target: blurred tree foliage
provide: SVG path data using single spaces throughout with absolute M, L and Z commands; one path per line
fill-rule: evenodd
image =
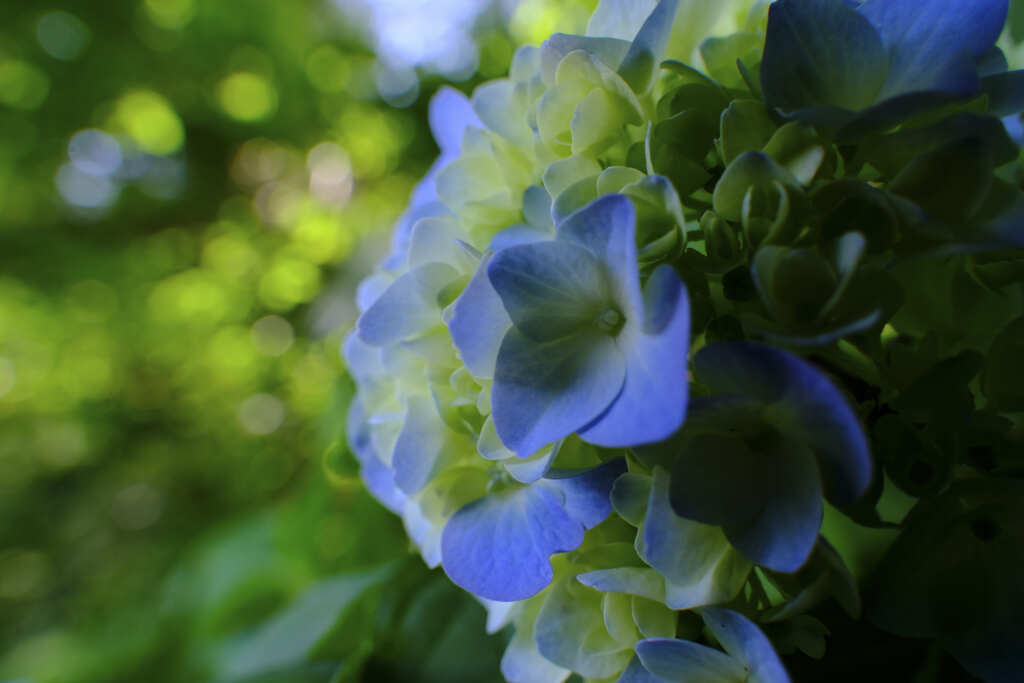
M 409 552 L 401 523 L 364 493 L 344 443 L 344 411 L 351 391 L 336 350 L 355 316 L 353 287 L 381 255 L 391 224 L 437 151 L 426 124 L 426 103 L 441 79 L 426 75 L 418 98 L 406 109 L 393 109 L 378 100 L 370 41 L 326 0 L 106 0 L 102 2 L 7 0 L 0 7 L 0 615 L 0 680 L 47 682 L 403 680 L 486 681 L 496 678 L 502 638 L 484 636 L 483 611 Z M 595 3 L 572 0 L 554 5 L 528 0 L 515 11 L 511 34 L 494 12 L 476 22 L 482 46 L 478 74 L 463 86 L 504 72 L 516 41 L 539 41 L 564 20 L 578 24 Z

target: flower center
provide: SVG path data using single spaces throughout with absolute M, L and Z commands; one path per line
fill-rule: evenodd
M 610 335 L 614 335 L 618 333 L 624 325 L 625 319 L 621 312 L 614 307 L 608 306 L 601 309 L 594 317 L 594 323 L 598 329 Z

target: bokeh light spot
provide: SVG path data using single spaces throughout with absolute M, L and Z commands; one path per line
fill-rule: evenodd
M 418 77 L 414 69 L 406 66 L 397 67 L 389 65 L 385 62 L 378 62 L 375 69 L 375 75 L 378 92 L 383 100 L 392 106 L 400 108 L 410 106 L 417 99 L 420 90 Z
M 120 528 L 131 531 L 138 531 L 151 526 L 160 519 L 163 509 L 163 495 L 147 483 L 139 483 L 125 487 L 116 493 L 111 504 L 111 515 L 114 521 Z
M 274 262 L 260 280 L 259 293 L 261 300 L 272 310 L 286 310 L 298 304 L 312 300 L 320 289 L 320 273 L 318 268 L 307 261 L 295 258 L 283 257 Z
M 26 61 L 11 59 L 0 59 L 0 103 L 15 109 L 19 109 L 29 111 L 37 109 L 47 98 L 50 87 L 50 80 L 46 72 Z
M 71 313 L 76 319 L 88 322 L 99 322 L 109 319 L 118 310 L 118 296 L 116 291 L 108 285 L 97 280 L 90 279 L 74 283 L 68 290 L 67 301 L 68 307 Z
M 559 8 L 542 0 L 524 0 L 516 8 L 512 17 L 511 26 L 513 34 L 525 43 L 537 44 L 543 41 L 557 29 L 560 17 Z
M 245 122 L 256 122 L 266 119 L 276 111 L 277 103 L 277 93 L 272 83 L 262 75 L 250 72 L 237 72 L 226 77 L 219 84 L 217 90 L 218 102 L 226 114 L 232 118 Z
M 228 304 L 226 292 L 216 280 L 198 269 L 192 269 L 162 280 L 153 290 L 148 302 L 151 315 L 158 321 L 171 324 L 189 323 L 194 324 L 214 324 L 223 318 Z
M 310 178 L 310 192 L 324 203 L 338 206 L 345 205 L 351 196 L 353 188 L 352 166 L 348 153 L 338 145 L 328 141 L 317 145 L 308 153 L 307 162 Z
M 17 378 L 13 362 L 8 357 L 0 357 L 0 398 L 11 392 L 15 386 Z
M 314 49 L 307 57 L 305 64 L 306 75 L 312 85 L 318 90 L 325 93 L 336 93 L 345 90 L 349 83 L 352 75 L 351 61 L 346 56 L 331 44 L 323 44 Z
M 52 570 L 46 556 L 39 552 L 20 549 L 15 549 L 0 553 L 0 599 L 21 600 L 41 597 L 46 591 L 51 581 Z
M 87 25 L 72 14 L 65 11 L 50 11 L 41 16 L 36 26 L 36 38 L 43 50 L 53 58 L 64 61 L 72 61 L 79 57 L 85 50 L 91 38 L 91 33 Z
M 175 30 L 183 28 L 191 21 L 195 13 L 195 0 L 145 0 L 143 6 L 147 16 L 152 23 L 158 27 L 170 30 Z
M 262 353 L 269 356 L 279 356 L 283 354 L 291 347 L 294 340 L 294 332 L 290 323 L 281 316 L 271 315 L 259 319 L 252 325 L 251 335 L 254 346 Z
M 47 421 L 38 425 L 32 450 L 37 460 L 48 469 L 56 471 L 70 469 L 82 463 L 87 459 L 89 452 L 88 434 L 81 423 L 74 421 L 61 421 L 57 422 Z
M 281 400 L 270 394 L 261 393 L 253 395 L 244 400 L 238 409 L 238 419 L 240 424 L 245 431 L 254 435 L 266 435 L 274 432 L 283 424 L 286 412 L 284 404 Z
M 61 166 L 58 170 L 56 180 L 57 189 L 63 199 L 68 203 L 77 207 L 91 209 L 105 208 L 114 203 L 120 193 L 120 186 L 106 177 L 93 175 L 82 171 L 72 163 Z
M 204 245 L 202 253 L 202 263 L 227 278 L 234 279 L 244 276 L 256 269 L 260 262 L 260 255 L 244 237 L 233 234 L 223 234 L 212 239 Z
M 292 161 L 292 153 L 288 148 L 265 139 L 256 138 L 247 141 L 240 147 L 232 165 L 232 175 L 236 182 L 243 187 L 253 187 L 275 180 L 285 173 Z
M 310 212 L 299 220 L 292 233 L 293 243 L 303 256 L 314 263 L 321 264 L 334 261 L 349 251 L 354 240 L 350 233 L 342 229 L 337 216 L 322 212 Z
M 120 145 L 114 137 L 100 130 L 94 129 L 86 129 L 74 134 L 68 143 L 68 157 L 78 170 L 92 175 L 103 176 L 113 175 L 120 169 L 123 159 L 122 151 Z
M 154 92 L 146 90 L 138 90 L 126 94 L 119 99 L 115 108 L 115 120 L 143 151 L 157 155 L 169 155 L 178 151 L 184 142 L 184 128 L 180 118 L 166 98 Z

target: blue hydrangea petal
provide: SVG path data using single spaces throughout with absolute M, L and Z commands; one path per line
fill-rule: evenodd
M 978 75 L 984 77 L 1001 74 L 1009 70 L 1009 64 L 1004 52 L 997 46 L 993 46 L 980 57 L 975 60 Z
M 495 234 L 488 246 L 489 250 L 498 251 L 509 247 L 551 240 L 554 236 L 553 229 L 549 231 L 527 224 L 517 224 L 504 229 Z
M 393 282 L 358 320 L 357 331 L 363 341 L 376 347 L 393 344 L 423 332 L 440 322 L 439 295 L 444 288 L 458 277 L 457 271 L 449 265 L 441 263 L 430 263 L 405 273 Z
M 823 516 L 823 505 L 821 487 L 817 464 L 809 450 L 793 443 L 782 446 L 782 452 L 760 453 L 761 461 L 756 466 L 763 490 L 763 509 L 745 524 L 724 526 L 724 531 L 731 544 L 754 563 L 776 571 L 793 572 L 805 563 L 817 539 Z
M 357 398 L 352 401 L 347 416 L 347 425 L 346 432 L 350 448 L 361 466 L 361 475 L 371 495 L 393 512 L 400 513 L 406 501 L 406 496 L 395 484 L 393 472 L 379 458 L 373 446 L 368 424 L 362 404 Z
M 602 266 L 589 251 L 577 245 L 563 241 L 547 241 L 516 246 L 497 251 L 487 265 L 487 273 L 514 325 L 525 335 L 539 341 L 546 341 L 563 337 L 591 325 L 595 316 L 609 301 L 607 282 Z
M 753 398 L 762 403 L 776 402 L 783 397 L 790 382 L 787 372 L 787 364 L 778 362 L 777 356 L 783 353 L 766 345 L 743 342 L 719 342 L 702 347 L 694 356 L 692 362 L 694 377 L 716 394 Z
M 441 419 L 432 399 L 428 397 L 413 397 L 408 400 L 408 404 L 402 428 L 397 440 L 392 458 L 392 466 L 396 485 L 404 492 L 411 495 L 422 489 L 445 464 L 447 455 L 452 451 L 451 444 L 454 434 Z
M 967 97 L 976 93 L 981 85 L 974 60 L 962 53 L 949 53 L 939 62 L 921 62 L 917 60 L 900 71 L 894 70 L 879 94 L 879 101 L 883 101 L 906 94 L 923 93 L 941 93 L 957 98 Z M 915 113 L 916 108 L 905 106 L 901 108 L 904 116 Z M 915 101 L 907 100 L 907 105 Z
M 441 150 L 441 158 L 453 158 L 459 153 L 464 133 L 470 127 L 483 129 L 484 127 L 474 110 L 470 101 L 463 93 L 449 86 L 442 86 L 431 99 L 428 115 L 431 131 Z
M 557 450 L 554 444 L 541 449 L 533 455 L 525 458 L 514 458 L 503 460 L 502 465 L 506 472 L 516 481 L 523 484 L 533 483 L 546 475 L 557 454 Z
M 376 272 L 360 281 L 357 287 L 356 294 L 356 302 L 358 310 L 362 313 L 369 309 L 372 305 L 383 293 L 394 280 L 393 276 L 384 272 Z
M 689 401 L 686 421 L 687 431 L 692 433 L 709 432 L 725 433 L 738 424 L 747 424 L 760 420 L 764 406 L 762 402 L 753 397 L 738 395 L 721 394 L 713 396 L 702 396 L 694 397 Z
M 890 55 L 891 69 L 884 91 L 885 97 L 915 90 L 934 90 L 970 94 L 968 79 L 960 77 L 961 70 L 953 65 L 953 60 L 967 62 L 974 75 L 974 89 L 978 86 L 974 61 L 988 53 L 1001 32 L 1008 13 L 1008 0 L 928 0 L 867 0 L 857 9 L 877 30 Z
M 622 392 L 606 411 L 580 433 L 581 438 L 591 443 L 608 447 L 634 446 L 663 440 L 677 431 L 685 418 L 688 393 L 687 368 L 687 351 L 689 347 L 689 304 L 685 286 L 670 266 L 662 265 L 651 274 L 644 291 L 644 320 L 628 322 L 616 339 L 626 358 L 626 376 Z
M 580 583 L 606 593 L 619 593 L 637 596 L 663 603 L 666 599 L 665 578 L 655 570 L 649 567 L 619 567 L 617 568 L 596 570 L 579 574 L 576 578 Z
M 599 36 L 617 38 L 629 41 L 633 40 L 657 4 L 657 0 L 600 0 L 597 7 L 589 20 L 586 30 L 587 36 Z
M 577 583 L 569 576 L 552 586 L 545 597 L 534 627 L 534 638 L 540 652 L 551 661 L 571 669 L 587 679 L 602 679 L 616 674 L 625 668 L 632 654 L 623 644 L 613 639 L 602 618 L 602 597 L 594 591 Z
M 653 10 L 643 23 L 618 69 L 619 73 L 636 93 L 643 94 L 649 90 L 667 49 L 672 27 L 678 4 L 677 0 L 660 0 Z
M 990 75 L 982 79 L 982 89 L 989 97 L 989 112 L 995 116 L 1004 117 L 1017 114 L 1024 110 L 1024 70 L 1016 70 L 1008 72 Z M 1019 137 L 1014 137 L 1014 140 L 1019 142 Z M 1014 117 L 1019 124 L 1019 117 Z
M 766 456 L 747 447 L 740 439 L 714 434 L 706 434 L 680 440 L 680 452 L 672 466 L 670 497 L 674 511 L 682 517 L 705 524 L 728 527 L 743 527 L 752 523 L 761 512 L 772 492 L 763 479 L 763 462 Z
M 749 562 L 733 556 L 738 554 L 730 545 L 721 529 L 682 518 L 671 509 L 668 492 L 669 480 L 668 473 L 655 466 L 646 517 L 638 535 L 638 553 L 645 562 L 663 575 L 666 581 L 666 604 L 673 609 L 685 609 L 730 600 L 741 588 L 750 567 Z
M 452 307 L 452 313 L 447 322 L 449 333 L 463 363 L 476 379 L 492 378 L 502 339 L 512 324 L 504 305 L 491 283 L 487 273 L 488 260 L 484 260 Z
M 564 505 L 570 516 L 580 521 L 589 529 L 604 521 L 612 511 L 610 496 L 612 487 L 618 477 L 626 471 L 626 460 L 620 457 L 581 472 L 576 471 L 556 470 L 549 471 L 545 479 L 545 483 L 561 492 L 564 498 Z
M 438 159 L 424 177 L 414 188 L 407 208 L 397 221 L 391 240 L 391 248 L 388 255 L 381 267 L 386 270 L 395 270 L 406 264 L 411 234 L 414 225 L 423 218 L 444 216 L 451 213 L 438 198 L 436 190 L 436 178 L 442 166 L 442 160 Z M 444 159 L 444 165 L 449 162 Z
M 454 221 L 443 217 L 427 217 L 419 220 L 414 224 L 410 236 L 407 262 L 410 270 L 428 263 L 446 263 L 461 272 L 471 272 L 477 265 L 478 261 L 459 244 L 459 240 L 465 240 L 465 235 Z
M 564 58 L 572 52 L 582 50 L 594 56 L 609 68 L 616 69 L 629 50 L 633 35 L 628 40 L 605 37 L 594 37 L 555 33 L 548 38 L 541 46 L 541 70 L 544 83 L 549 88 L 555 86 L 557 81 L 556 76 L 559 65 Z
M 574 550 L 583 542 L 584 525 L 569 515 L 563 507 L 558 492 L 543 486 L 528 486 L 502 493 L 493 493 L 461 508 L 447 523 L 442 534 L 441 549 L 443 567 L 453 582 L 472 593 L 491 600 L 514 601 L 529 598 L 545 588 L 553 579 L 553 570 L 549 559 L 552 554 Z
M 623 308 L 622 312 L 628 320 L 633 316 L 640 317 L 644 315 L 643 296 L 640 285 L 635 237 L 636 223 L 636 213 L 632 202 L 623 195 L 613 194 L 599 198 L 567 217 L 557 228 L 558 238 L 585 247 L 603 264 L 608 267 L 612 297 Z
M 637 643 L 636 652 L 644 667 L 656 676 L 672 681 L 684 681 L 696 683 L 741 683 L 748 680 L 748 673 L 739 662 L 720 651 L 694 642 L 670 638 L 648 638 Z
M 625 359 L 611 337 L 597 332 L 576 335 L 548 342 L 536 342 L 513 328 L 506 335 L 499 350 L 491 396 L 492 414 L 497 432 L 503 443 L 521 457 L 529 456 L 543 446 L 566 437 L 589 423 L 607 407 L 621 391 L 625 375 Z
M 528 148 L 532 143 L 532 133 L 528 125 L 529 93 L 523 85 L 508 79 L 501 79 L 484 83 L 475 89 L 472 96 L 473 108 L 490 130 L 494 131 L 520 148 Z
M 751 679 L 760 683 L 790 683 L 790 678 L 770 641 L 754 623 L 742 615 L 730 609 L 719 607 L 706 607 L 698 610 L 709 629 L 727 652 L 733 657 L 741 661 L 750 673 Z
M 865 135 L 882 132 L 901 122 L 918 115 L 932 111 L 960 99 L 960 94 L 937 91 L 920 91 L 907 94 L 896 95 L 875 104 L 837 124 L 836 140 L 856 139 Z M 795 112 L 794 117 L 814 124 L 815 120 L 804 117 L 801 112 Z M 973 79 L 972 74 L 960 75 L 963 79 Z M 960 65 L 969 71 L 974 67 Z M 951 72 L 949 78 L 957 78 Z
M 698 380 L 719 393 L 751 396 L 767 403 L 778 403 L 799 434 L 790 435 L 811 447 L 817 457 L 826 496 L 833 503 L 840 506 L 852 503 L 865 491 L 871 480 L 872 464 L 867 439 L 856 415 L 838 390 L 820 371 L 796 356 L 764 344 L 745 342 L 721 342 L 704 347 L 694 357 L 693 368 Z
M 999 216 L 988 223 L 985 227 L 985 232 L 991 237 L 987 242 L 973 245 L 974 250 L 984 250 L 988 248 L 1024 247 L 1024 195 L 1018 195 L 1017 199 Z
M 483 128 L 482 124 L 473 111 L 468 99 L 463 94 L 451 87 L 442 86 L 431 100 L 428 116 L 432 132 L 441 150 L 439 156 L 420 182 L 414 187 L 408 208 L 398 220 L 392 239 L 392 246 L 389 256 L 384 264 L 384 268 L 395 268 L 404 263 L 408 250 L 409 238 L 414 224 L 422 218 L 447 214 L 448 210 L 438 199 L 436 188 L 436 179 L 442 168 L 458 156 L 463 135 L 470 128 Z
M 540 653 L 533 638 L 533 620 L 523 619 L 524 627 L 518 627 L 502 657 L 500 668 L 503 677 L 510 683 L 561 683 L 569 677 L 572 672 L 551 662 Z
M 667 679 L 654 675 L 645 668 L 638 657 L 634 657 L 626 668 L 616 681 L 616 683 L 672 683 L 672 679 Z
M 345 337 L 342 347 L 342 354 L 347 371 L 360 386 L 371 383 L 380 372 L 382 367 L 381 349 L 370 345 L 361 340 L 358 334 L 354 331 Z
M 553 235 L 554 231 L 554 224 L 551 214 L 552 199 L 545 187 L 538 185 L 531 185 L 524 190 L 522 202 L 524 217 L 529 225 Z
M 841 0 L 780 0 L 770 6 L 760 81 L 769 106 L 789 111 L 818 106 L 832 106 L 854 111 L 867 107 L 874 102 L 886 79 L 888 71 L 888 57 L 878 33 L 868 20 Z

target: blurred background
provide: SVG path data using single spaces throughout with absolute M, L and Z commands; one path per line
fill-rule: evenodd
M 352 388 L 339 358 L 339 342 L 355 321 L 354 288 L 385 252 L 392 223 L 437 152 L 426 123 L 429 97 L 444 82 L 466 91 L 505 72 L 516 45 L 540 42 L 555 30 L 580 32 L 597 0 L 234 0 L 4 0 L 0 5 L 0 681 L 43 683 L 137 682 L 314 683 L 333 681 L 493 681 L 504 641 L 484 634 L 483 610 L 410 552 L 401 523 L 364 493 L 343 435 L 344 413 Z
M 351 388 L 337 350 L 354 321 L 354 287 L 384 253 L 391 225 L 437 152 L 425 121 L 429 97 L 445 81 L 465 90 L 505 72 L 516 44 L 538 43 L 554 30 L 580 30 L 597 0 L 502 0 L 107 0 L 100 2 L 5 0 L 0 6 L 0 680 L 26 682 L 205 681 L 494 680 L 503 642 L 483 635 L 483 611 L 410 553 L 400 522 L 363 493 L 341 429 Z

